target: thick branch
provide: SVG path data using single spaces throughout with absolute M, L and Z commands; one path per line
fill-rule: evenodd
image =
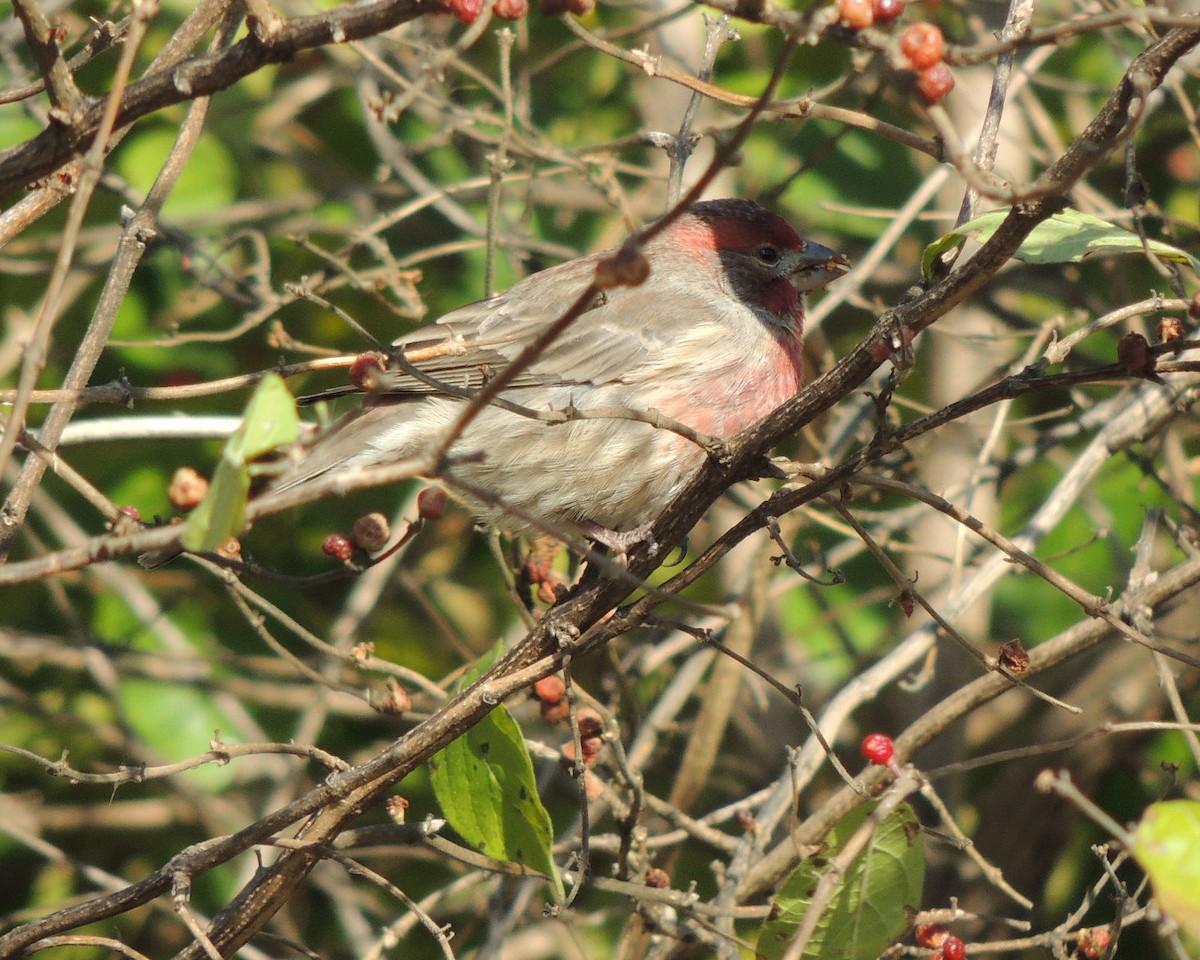
M 305 50 L 333 43 L 341 43 L 376 35 L 440 7 L 434 0 L 378 0 L 372 3 L 343 6 L 330 13 L 292 19 L 283 24 L 267 44 L 252 33 L 227 50 L 215 54 L 192 57 L 172 67 L 158 70 L 129 86 L 121 100 L 116 126 L 123 126 L 164 107 L 221 91 L 266 65 L 289 61 Z M 76 156 L 95 137 L 105 105 L 102 101 L 88 104 L 77 121 L 68 125 L 54 124 L 33 139 L 0 154 L 0 197 L 48 175 Z

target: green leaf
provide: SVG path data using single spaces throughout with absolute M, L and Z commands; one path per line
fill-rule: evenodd
M 227 713 L 215 703 L 210 693 L 184 684 L 124 677 L 118 685 L 118 697 L 126 723 L 164 762 L 177 762 L 207 751 L 216 730 L 228 730 L 236 725 Z M 235 764 L 209 763 L 182 774 L 203 790 L 223 791 L 235 783 Z
M 249 461 L 295 440 L 299 431 L 299 420 L 294 401 L 281 377 L 270 373 L 259 384 L 247 405 L 241 424 L 226 443 L 212 481 L 208 495 L 189 517 L 181 541 L 184 547 L 193 551 L 214 551 L 241 530 L 251 482 Z
M 909 805 L 901 804 L 877 828 L 865 848 L 847 869 L 801 957 L 810 960 L 873 960 L 907 930 L 920 906 L 924 875 L 924 856 L 917 818 Z M 842 820 L 830 834 L 824 855 L 804 861 L 788 878 L 777 895 L 772 918 L 765 922 L 759 936 L 757 955 L 764 960 L 776 960 L 784 955 L 804 918 L 820 880 L 835 855 L 865 821 L 872 808 L 864 805 Z
M 237 459 L 244 462 L 254 459 L 282 445 L 295 441 L 299 431 L 299 420 L 295 403 L 282 378 L 276 374 L 268 374 L 259 384 L 248 403 L 241 427 L 231 436 L 226 449 L 235 451 Z
M 1157 803 L 1148 807 L 1134 831 L 1133 853 L 1151 879 L 1156 900 L 1164 912 L 1173 918 L 1187 935 L 1200 941 L 1200 802 L 1182 799 Z
M 193 551 L 215 551 L 242 528 L 251 481 L 247 464 L 235 462 L 227 456 L 227 450 L 218 464 L 207 495 L 197 508 L 189 515 L 181 542 L 186 549 Z
M 1143 252 L 1142 242 L 1138 235 L 1101 219 L 1073 209 L 1067 209 L 1040 223 L 1028 236 L 1014 255 L 1016 259 L 1029 263 L 1049 263 L 1078 262 L 1091 255 L 1139 254 Z M 990 239 L 1009 214 L 1009 210 L 996 210 L 984 214 L 955 229 L 927 247 L 922 257 L 922 271 L 927 278 L 931 277 L 934 263 L 941 254 L 962 244 L 968 236 L 983 243 Z M 1200 269 L 1200 261 L 1178 248 L 1159 241 L 1149 240 L 1148 248 L 1161 257 L 1189 265 L 1194 269 Z
M 227 207 L 237 197 L 239 172 L 237 162 L 220 140 L 208 134 L 203 134 L 192 148 L 189 158 L 164 204 L 163 213 L 167 219 L 201 215 L 208 217 L 215 210 Z M 144 193 L 152 186 L 178 137 L 178 128 L 174 125 L 163 124 L 138 130 L 118 149 L 115 164 L 119 172 L 127 178 L 136 189 Z
M 518 863 L 550 878 L 558 900 L 563 899 L 563 885 L 552 856 L 553 827 L 537 792 L 533 766 L 518 725 L 502 705 L 498 705 L 492 712 L 439 753 L 430 762 L 433 790 L 449 823 L 469 843 L 494 859 Z M 482 674 L 496 656 L 493 650 L 462 679 L 463 688 Z

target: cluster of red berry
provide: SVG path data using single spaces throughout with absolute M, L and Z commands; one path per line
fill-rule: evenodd
M 926 105 L 936 104 L 954 88 L 954 74 L 944 60 L 944 37 L 939 27 L 927 22 L 919 22 L 909 26 L 902 32 L 899 43 L 902 56 L 916 74 L 916 89 Z M 846 28 L 857 31 L 873 26 L 890 24 L 901 16 L 905 6 L 904 0 L 837 0 L 838 21 Z
M 555 16 L 567 13 L 582 17 L 595 9 L 595 0 L 539 0 L 539 9 L 544 15 Z M 484 8 L 485 0 L 442 0 L 446 10 L 465 24 L 471 24 L 476 20 Z M 492 11 L 498 18 L 508 20 L 517 20 L 527 15 L 529 11 L 529 0 L 494 0 Z
M 556 675 L 550 675 L 536 682 L 533 688 L 534 697 L 538 700 L 542 719 L 547 723 L 557 724 L 569 716 L 569 703 L 564 681 Z M 604 722 L 598 712 L 588 707 L 581 707 L 575 715 L 580 737 L 579 745 L 584 766 L 589 767 L 594 765 L 603 746 Z M 575 742 L 571 740 L 562 745 L 562 754 L 565 762 L 573 765 L 575 760 Z
M 966 954 L 964 942 L 959 938 L 950 934 L 946 927 L 940 924 L 925 924 L 916 926 L 915 935 L 918 944 L 937 951 L 929 960 L 965 960 Z
M 345 564 L 351 562 L 356 548 L 367 553 L 374 553 L 386 546 L 391 536 L 390 524 L 387 517 L 380 513 L 375 512 L 358 517 L 349 536 L 339 533 L 329 534 L 322 543 L 322 553 Z

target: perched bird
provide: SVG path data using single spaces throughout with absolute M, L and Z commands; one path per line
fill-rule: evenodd
M 619 552 L 647 535 L 650 525 L 705 463 L 705 450 L 673 430 L 632 419 L 607 416 L 554 423 L 528 416 L 511 405 L 541 414 L 621 408 L 644 414 L 657 413 L 706 435 L 730 439 L 797 393 L 803 381 L 802 339 L 805 291 L 820 288 L 846 271 L 848 260 L 830 249 L 803 239 L 782 219 L 747 199 L 700 201 L 641 248 L 650 273 L 640 285 L 600 289 L 577 318 L 498 394 L 501 404 L 487 405 L 455 438 L 437 475 L 487 522 L 513 532 L 582 534 Z M 412 359 L 373 370 L 366 400 L 316 437 L 265 495 L 289 489 L 333 472 L 406 460 L 439 449 L 469 399 L 560 317 L 595 281 L 598 265 L 611 264 L 617 248 L 567 262 L 526 277 L 506 292 L 456 310 L 394 344 Z

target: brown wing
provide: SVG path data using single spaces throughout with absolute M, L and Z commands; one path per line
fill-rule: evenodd
M 503 294 L 455 309 L 432 324 L 395 341 L 422 377 L 396 365 L 382 374 L 382 393 L 394 395 L 426 395 L 478 389 L 511 362 L 576 300 L 592 279 L 598 254 L 555 267 L 528 277 Z M 655 294 L 641 286 L 597 293 L 588 307 L 507 389 L 629 382 L 655 357 L 661 357 L 668 340 L 681 332 L 666 329 Z M 697 298 L 689 317 L 704 316 L 706 305 Z M 339 388 L 321 397 L 356 392 L 351 388 Z

